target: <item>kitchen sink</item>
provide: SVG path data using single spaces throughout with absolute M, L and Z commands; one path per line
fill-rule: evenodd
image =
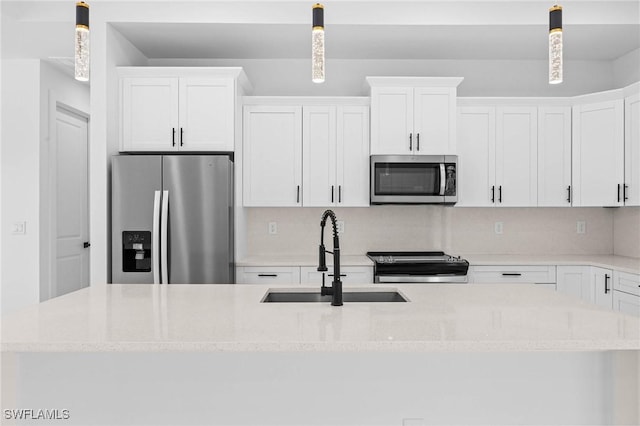
M 322 296 L 319 292 L 278 289 L 270 289 L 265 295 L 261 301 L 263 303 L 331 303 L 331 295 Z M 401 293 L 394 290 L 388 291 L 343 291 L 343 301 L 346 303 L 368 303 L 391 302 L 409 302 Z

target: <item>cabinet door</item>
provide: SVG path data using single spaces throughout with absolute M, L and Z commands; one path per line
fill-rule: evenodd
M 624 204 L 628 206 L 640 206 L 640 95 L 636 94 L 625 99 L 625 150 L 624 154 L 625 162 L 625 177 L 624 181 L 626 186 L 625 191 L 626 198 Z
M 577 106 L 573 107 L 573 162 L 573 206 L 617 206 L 622 205 L 620 187 L 623 183 L 624 175 L 623 100 L 617 100 Z
M 181 150 L 196 151 L 234 151 L 234 83 L 232 79 L 216 78 L 180 78 L 179 125 L 180 129 L 179 144 Z
M 411 154 L 414 148 L 413 131 L 414 105 L 412 88 L 392 87 L 393 88 L 373 87 L 371 98 L 371 115 L 372 119 L 371 140 L 371 154 Z
M 300 206 L 302 202 L 301 182 L 302 172 L 301 168 L 302 156 L 302 108 L 298 106 L 289 107 L 285 106 L 246 106 L 244 110 L 243 135 L 243 206 Z
M 588 301 L 593 303 L 593 291 L 591 290 L 590 277 L 590 266 L 557 266 L 557 291 L 574 296 L 583 300 Z
M 492 188 L 495 184 L 495 107 L 459 107 L 457 116 L 458 138 L 457 144 L 459 169 L 458 176 L 459 200 L 456 206 L 466 206 L 477 207 L 492 206 Z
M 613 309 L 613 270 L 596 267 L 591 267 L 590 279 L 592 288 L 594 293 L 594 301 L 597 305 L 611 309 Z
M 303 111 L 302 165 L 303 177 L 302 182 L 304 206 L 330 206 L 335 205 L 337 198 L 336 165 L 336 106 L 304 106 Z
M 571 107 L 539 107 L 538 112 L 538 168 L 537 176 L 538 206 L 554 207 L 571 206 L 571 200 Z
M 455 123 L 456 115 L 456 90 L 452 88 L 415 88 L 414 93 L 413 154 L 440 155 L 446 154 L 451 155 L 456 155 L 456 128 Z
M 336 161 L 337 183 L 337 205 L 348 207 L 365 207 L 369 206 L 369 110 L 368 106 L 337 106 L 337 152 Z
M 343 285 L 354 284 L 373 284 L 373 268 L 365 266 L 345 266 L 341 268 L 341 280 Z M 320 286 L 322 283 L 322 272 L 318 272 L 316 267 L 308 267 L 302 266 L 300 269 L 300 282 L 303 284 L 311 284 Z M 325 274 L 325 286 L 330 286 L 333 279 L 333 273 L 332 266 L 328 265 L 328 270 Z
M 496 114 L 496 205 L 510 207 L 529 207 L 537 205 L 537 107 L 498 107 Z
M 638 296 L 640 296 L 640 275 L 627 273 L 625 272 L 614 271 L 613 276 L 613 289 L 619 291 L 624 292 Z
M 177 78 L 123 78 L 122 83 L 121 114 L 121 151 L 167 151 L 177 149 L 178 115 L 178 100 L 179 86 Z
M 613 291 L 613 309 L 617 311 L 638 317 L 640 317 L 640 297 L 622 292 L 618 291 Z

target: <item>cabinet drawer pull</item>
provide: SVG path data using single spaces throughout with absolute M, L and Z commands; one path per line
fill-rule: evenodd
M 617 202 L 620 202 L 620 189 L 621 185 L 619 183 L 617 186 Z
M 340 274 L 340 277 L 345 277 L 348 275 L 346 274 Z M 329 277 L 333 277 L 335 275 L 333 274 L 328 274 Z
M 416 139 L 417 147 L 417 151 L 421 150 L 420 149 L 420 142 L 419 133 L 417 133 Z
M 502 276 L 520 276 L 523 274 L 519 273 L 502 273 Z
M 409 151 L 412 151 L 412 133 L 410 133 L 409 138 Z
M 172 146 L 175 146 L 175 141 L 176 129 L 174 128 L 172 128 Z
M 334 185 L 332 185 L 331 188 L 331 203 L 334 203 Z
M 605 294 L 607 294 L 610 290 L 608 286 L 608 282 L 609 278 L 610 278 L 608 274 L 605 274 Z
M 181 146 L 185 145 L 183 143 L 183 129 L 181 126 L 180 131 L 180 146 Z
M 499 203 L 502 203 L 502 187 L 500 184 L 499 189 Z
M 627 191 L 628 185 L 624 184 L 623 187 L 623 201 L 627 201 L 628 200 Z
M 300 185 L 297 185 L 297 192 L 296 199 L 296 203 L 299 203 L 300 201 Z
M 570 203 L 571 203 L 571 188 L 570 184 L 567 188 L 567 202 Z
M 279 275 L 275 274 L 258 274 L 258 277 L 276 277 Z
M 338 188 L 338 201 L 339 203 L 343 202 L 341 200 L 341 185 L 339 185 Z
M 491 202 L 494 203 L 495 203 L 495 185 L 491 187 Z

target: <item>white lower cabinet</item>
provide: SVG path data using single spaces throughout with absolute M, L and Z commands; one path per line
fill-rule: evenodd
M 640 317 L 640 275 L 616 271 L 613 271 L 613 308 L 618 311 Z
M 470 266 L 468 273 L 469 275 L 469 282 L 474 283 L 510 283 L 543 284 L 547 287 L 553 287 L 555 290 L 556 276 L 556 267 L 552 265 L 481 265 L 477 266 Z
M 590 277 L 591 287 L 593 291 L 593 302 L 598 305 L 606 308 L 613 309 L 613 271 L 609 269 L 591 266 L 590 269 Z
M 617 311 L 638 317 L 640 317 L 640 296 L 632 295 L 621 291 L 613 290 L 613 309 Z
M 373 283 L 373 267 L 369 266 L 342 266 L 340 272 L 341 280 L 345 285 L 352 284 L 368 284 Z M 322 272 L 318 272 L 316 267 L 310 267 L 304 266 L 300 268 L 300 282 L 303 284 L 322 284 Z M 328 264 L 328 270 L 325 277 L 325 285 L 330 286 L 333 279 L 333 273 L 332 266 Z
M 557 291 L 591 302 L 593 302 L 591 286 L 589 276 L 590 270 L 590 266 L 573 266 L 557 265 Z
M 236 267 L 236 284 L 264 284 L 268 285 L 275 284 L 300 284 L 300 268 L 296 266 L 286 267 L 288 266 L 280 266 L 276 267 Z

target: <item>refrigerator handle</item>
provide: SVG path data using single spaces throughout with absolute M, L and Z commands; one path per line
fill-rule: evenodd
M 169 284 L 168 275 L 168 243 L 167 245 L 168 237 L 168 214 L 169 190 L 163 190 L 162 198 L 161 217 L 160 239 L 161 265 L 161 283 L 165 284 Z
M 156 190 L 154 193 L 153 216 L 152 223 L 152 259 L 153 281 L 154 284 L 160 284 L 160 218 L 160 208 L 161 200 L 160 191 Z

